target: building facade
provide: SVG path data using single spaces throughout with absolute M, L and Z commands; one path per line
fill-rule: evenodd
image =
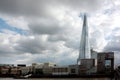
M 69 70 L 68 68 L 69 72 L 69 75 L 78 75 L 79 73 L 79 65 L 69 65 Z
M 97 55 L 98 59 L 97 64 L 97 72 L 100 73 L 107 73 L 107 74 L 111 73 L 114 69 L 114 52 L 101 52 L 103 53 L 98 53 L 98 57 Z
M 81 64 L 80 63 L 81 59 L 87 59 L 91 58 L 90 50 L 89 39 L 88 29 L 87 20 L 86 14 L 84 14 L 83 27 L 82 28 L 81 39 L 80 43 L 79 56 L 77 60 L 77 63 Z
M 79 71 L 80 75 L 85 74 L 89 74 L 97 72 L 95 70 L 95 59 L 81 59 L 81 64 L 79 68 Z
M 55 66 L 53 69 L 52 75 L 56 76 L 55 75 L 57 76 L 68 75 L 69 75 L 68 66 Z

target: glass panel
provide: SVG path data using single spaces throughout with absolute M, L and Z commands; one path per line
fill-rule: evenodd
M 105 66 L 111 66 L 111 60 L 105 60 Z

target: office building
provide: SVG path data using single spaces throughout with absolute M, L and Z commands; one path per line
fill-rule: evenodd
M 87 18 L 86 14 L 84 14 L 83 27 L 82 28 L 81 39 L 80 43 L 79 56 L 77 60 L 77 63 L 80 64 L 81 59 L 87 59 L 91 58 L 90 49 L 89 40 L 88 27 L 87 22 Z
M 98 56 L 97 67 L 97 72 L 100 73 L 111 73 L 114 69 L 114 52 L 101 52 L 103 53 L 98 53 L 98 54 L 97 58 Z

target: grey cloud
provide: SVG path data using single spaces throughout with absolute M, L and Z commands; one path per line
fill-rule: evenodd
M 92 34 L 91 32 L 90 44 L 91 43 L 90 45 L 92 45 L 90 46 L 96 48 L 97 46 L 98 40 L 100 43 L 101 32 L 99 30 L 95 30 Z M 98 36 L 99 36 L 99 37 L 98 38 Z
M 7 45 L 1 44 L 0 47 L 0 53 L 4 53 L 2 54 L 7 53 L 8 53 L 12 51 L 12 50 L 9 45 Z M 7 50 L 4 50 L 5 49 Z
M 67 41 L 66 41 L 65 45 L 66 47 L 74 49 L 79 50 L 80 43 L 80 39 L 73 39 L 75 40 L 72 39 Z
M 38 38 L 33 39 L 25 38 L 27 39 L 22 39 L 18 41 L 18 45 L 14 48 L 17 50 L 24 53 L 32 53 L 34 54 L 39 53 L 43 53 L 41 52 L 47 49 L 44 41 Z
M 78 49 L 80 44 L 79 45 L 80 39 L 80 33 L 82 32 L 80 32 L 75 29 L 74 30 L 74 26 L 70 27 L 66 27 L 65 29 L 65 27 L 60 31 L 62 32 L 52 35 L 48 36 L 48 41 L 53 42 L 61 42 L 62 41 L 63 42 L 65 47 L 73 49 L 77 50 L 75 49 L 80 50 Z M 76 33 L 76 31 L 77 31 L 77 32 Z
M 17 54 L 15 49 L 14 49 L 13 45 L 9 44 L 0 44 L 0 55 L 3 56 L 11 56 L 15 54 Z
M 12 47 L 15 49 L 17 55 L 17 53 L 25 54 L 24 53 L 38 54 L 42 54 L 48 53 L 48 55 L 49 56 L 50 56 L 55 53 L 58 57 L 60 60 L 64 55 L 63 56 L 61 56 L 57 55 L 57 54 L 69 54 L 69 55 L 65 55 L 65 56 L 68 56 L 68 62 L 66 61 L 66 63 L 69 63 L 70 63 L 73 58 L 69 58 L 70 55 L 69 52 L 70 53 L 71 51 L 65 53 L 66 49 L 71 48 L 75 50 L 79 48 L 79 42 L 80 40 L 77 36 L 81 37 L 80 36 L 78 31 L 77 35 L 71 27 L 67 28 L 64 28 L 70 24 L 62 26 L 59 25 L 60 21 L 59 20 L 58 22 L 56 17 L 60 16 L 59 14 L 63 14 L 61 12 L 57 11 L 59 12 L 55 15 L 51 13 L 57 12 L 56 11 L 56 9 L 65 9 L 70 10 L 68 12 L 76 10 L 79 12 L 77 13 L 84 11 L 92 11 L 97 10 L 100 6 L 101 8 L 102 2 L 104 0 L 91 0 L 93 1 L 87 0 L 0 0 L 0 14 L 6 14 L 9 16 L 22 16 L 28 19 L 24 19 L 28 21 L 30 33 L 34 33 L 31 35 L 35 36 L 35 39 L 31 39 L 27 37 L 25 39 L 21 37 L 21 39 L 13 43 L 17 44 L 15 47 L 11 46 Z M 39 60 L 47 61 L 48 58 L 50 58 L 49 61 L 53 61 L 53 59 L 54 58 L 47 57 L 45 56 L 46 59 L 40 59 L 40 57 L 35 60 L 33 60 L 39 62 Z M 48 36 L 48 39 L 46 40 L 39 38 L 44 34 Z M 10 46 L 6 46 L 8 48 L 8 52 L 12 52 Z M 4 52 L 4 48 L 1 45 L 0 50 L 2 52 Z M 61 65 L 65 59 L 61 60 L 58 61 L 61 61 Z M 64 41 L 64 44 L 60 42 L 58 41 Z M 64 22 L 68 19 L 67 16 Z M 68 30 L 68 32 L 64 32 Z M 51 54 L 49 54 L 49 53 L 53 53 Z M 72 62 L 74 61 L 73 59 Z M 36 35 L 37 33 L 37 37 Z M 38 36 L 39 34 L 40 36 Z M 52 60 L 50 60 L 51 58 Z M 63 8 L 60 8 L 61 7 Z M 51 10 L 52 9 L 54 10 Z M 51 12 L 52 11 L 54 12 Z M 49 18 L 51 19 L 48 19 Z M 71 34 L 72 33 L 74 34 Z M 60 52 L 62 53 L 59 53 Z
M 104 49 L 106 51 L 120 51 L 120 45 L 119 47 L 120 41 L 120 36 L 114 36 L 113 39 L 108 42 Z
M 78 12 L 86 10 L 85 11 L 89 10 L 87 11 L 94 9 L 92 10 L 96 10 L 93 8 L 98 8 L 101 4 L 102 1 L 100 0 L 92 0 L 92 2 L 89 0 L 35 0 L 37 1 L 29 0 L 0 0 L 0 13 L 4 13 L 10 15 L 22 16 L 26 18 L 27 18 L 30 30 L 33 34 L 56 34 L 60 32 L 62 28 L 59 25 L 59 21 L 56 21 L 55 16 L 53 13 L 57 10 L 53 8 L 56 7 L 58 8 L 56 9 L 62 9 L 58 7 L 64 7 L 66 9 L 70 9 L 70 11 L 73 11 L 77 9 Z M 42 22 L 38 20 L 37 22 L 36 18 L 37 18 L 42 19 L 40 18 L 45 18 L 45 19 L 49 17 L 52 19 L 47 20 L 43 20 Z M 56 15 L 59 16 L 59 14 Z M 33 18 L 34 16 L 35 18 Z
M 110 35 L 109 40 L 107 44 L 104 49 L 106 51 L 115 51 L 119 52 L 120 50 L 120 45 L 119 47 L 120 42 L 120 38 L 119 31 L 120 33 L 120 28 L 116 27 L 118 28 L 115 28 L 113 29 L 111 35 L 110 33 L 109 37 Z
M 61 30 L 62 32 L 62 28 L 63 27 L 59 26 L 59 22 L 56 21 L 51 19 L 43 19 L 45 20 L 40 20 L 40 21 L 29 24 L 29 27 L 32 33 L 37 34 L 56 34 L 60 32 Z
M 18 15 L 23 16 L 23 15 L 28 16 L 28 15 L 33 16 L 46 16 L 51 15 L 50 12 L 49 7 L 53 7 L 54 9 L 54 7 L 63 6 L 67 8 L 68 7 L 74 9 L 78 9 L 76 10 L 83 11 L 81 10 L 86 11 L 96 10 L 103 4 L 103 0 L 91 0 L 93 1 L 87 0 L 34 0 L 36 1 L 30 0 L 0 0 L 0 12 L 3 13 L 14 15 Z
M 102 7 L 103 2 L 102 4 L 103 0 L 91 0 L 93 1 L 87 0 L 60 0 L 60 1 L 62 4 L 60 5 L 64 5 L 63 4 L 67 6 L 73 9 L 78 10 L 83 12 L 84 10 L 84 12 L 95 11 L 101 7 Z
M 48 37 L 48 41 L 54 42 L 59 41 L 66 41 L 67 40 L 67 36 L 62 34 L 55 34 L 57 35 L 52 35 Z
M 28 37 L 21 39 L 18 41 L 17 40 L 17 45 L 14 47 L 16 51 L 20 52 L 21 53 L 25 53 L 38 54 L 53 53 L 57 53 L 59 51 L 60 47 L 59 43 L 55 42 L 49 42 L 46 37 L 46 40 L 44 35 L 43 37 L 41 36 L 35 36 L 35 38 L 33 39 L 28 38 Z
M 14 15 L 18 16 L 16 15 L 23 16 L 44 16 L 48 15 L 48 11 L 47 13 L 46 8 L 48 8 L 46 5 L 48 4 L 43 0 L 35 0 L 37 1 L 29 0 L 0 0 L 0 13 L 8 14 L 9 16 L 9 14 L 14 16 Z

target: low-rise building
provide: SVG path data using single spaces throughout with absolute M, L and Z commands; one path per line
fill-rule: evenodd
M 48 63 L 44 63 L 43 66 L 45 68 L 57 66 L 56 65 L 55 63 L 46 62 Z
M 92 70 L 95 66 L 95 59 L 81 59 L 81 65 L 79 67 L 79 73 L 82 74 L 90 74 L 94 72 Z
M 32 71 L 34 75 L 43 75 L 43 63 L 32 63 Z
M 43 74 L 47 76 L 50 75 L 52 75 L 53 69 L 53 67 L 49 67 L 47 68 L 43 68 Z
M 14 67 L 14 64 L 0 64 L 1 67 Z
M 69 65 L 69 69 L 68 67 L 69 73 L 71 75 L 78 75 L 79 73 L 79 65 Z
M 13 75 L 20 75 L 21 74 L 21 70 L 17 67 L 12 67 L 10 71 L 10 74 Z
M 52 75 L 53 69 L 53 67 L 57 66 L 55 65 L 57 64 L 53 63 L 47 62 L 49 63 L 44 63 L 43 68 L 43 74 L 46 75 Z
M 2 67 L 1 69 L 1 73 L 2 75 L 9 74 L 9 68 Z
M 0 74 L 6 76 L 4 75 L 8 76 L 10 74 L 12 66 L 13 67 L 15 66 L 12 64 L 0 64 Z
M 55 66 L 53 69 L 52 75 L 69 75 L 69 73 L 68 66 Z
M 48 63 L 34 63 L 33 62 L 32 67 L 34 74 L 41 75 L 52 75 L 53 67 L 57 65 L 54 63 L 46 62 Z
M 32 73 L 32 67 L 30 66 L 26 66 L 28 67 L 21 67 L 20 70 L 21 68 L 21 73 L 22 75 L 26 75 Z

